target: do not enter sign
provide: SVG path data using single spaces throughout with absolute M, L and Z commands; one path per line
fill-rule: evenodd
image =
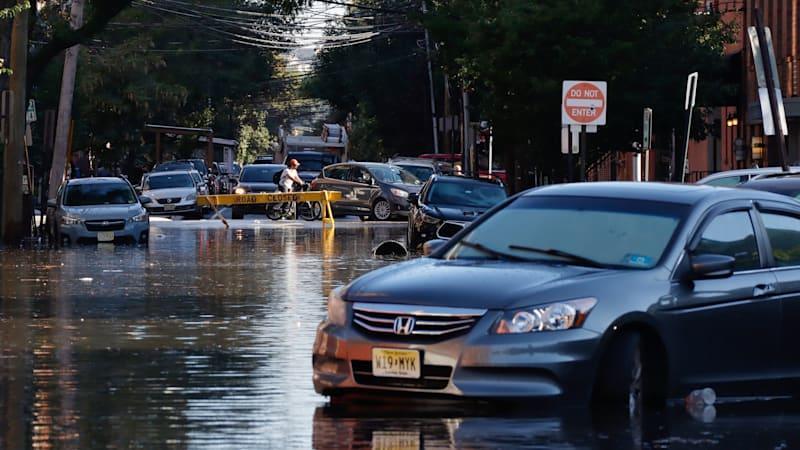
M 567 125 L 606 125 L 606 97 L 607 83 L 594 81 L 563 81 L 562 108 L 562 124 Z

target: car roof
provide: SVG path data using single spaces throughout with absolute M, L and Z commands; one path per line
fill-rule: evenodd
M 639 200 L 693 205 L 704 201 L 712 197 L 720 201 L 742 199 L 759 199 L 768 200 L 785 199 L 779 195 L 760 191 L 702 185 L 677 184 L 650 182 L 591 182 L 553 185 L 532 189 L 521 194 L 525 196 L 537 196 L 541 195 L 587 197 Z
M 760 189 L 767 189 L 771 187 L 782 188 L 789 188 L 800 187 L 800 177 L 796 176 L 785 176 L 787 177 L 775 178 L 771 178 L 755 179 L 741 184 L 739 187 L 757 187 Z
M 127 184 L 129 184 L 127 180 L 119 177 L 93 177 L 89 178 L 79 178 L 71 179 L 67 180 L 67 184 L 74 185 L 92 184 L 96 184 L 112 182 L 117 182 Z
M 173 170 L 171 171 L 157 172 L 153 172 L 149 174 L 148 173 L 148 177 L 152 177 L 169 175 L 180 174 L 192 174 L 190 173 L 197 170 Z
M 417 158 L 409 157 L 397 157 L 395 158 L 391 158 L 388 162 L 388 164 L 397 165 L 413 165 L 417 166 L 434 167 L 437 165 L 437 161 L 430 159 Z
M 719 172 L 708 175 L 697 182 L 697 184 L 701 184 L 718 179 L 723 178 L 746 175 L 756 175 L 772 173 L 776 173 L 782 171 L 782 167 L 763 167 L 759 168 L 737 169 Z M 800 171 L 800 167 L 795 166 L 791 166 L 790 169 Z
M 505 187 L 493 180 L 482 178 L 473 178 L 464 176 L 442 175 L 433 175 L 431 178 L 431 183 L 439 181 L 443 181 L 459 183 L 466 184 L 484 184 L 501 188 Z
M 248 164 L 244 166 L 243 165 L 243 169 L 251 167 L 262 168 L 284 168 L 288 167 L 284 164 Z

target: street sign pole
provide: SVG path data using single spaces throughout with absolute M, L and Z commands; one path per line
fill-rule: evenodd
M 653 110 L 650 108 L 645 108 L 643 116 L 643 131 L 642 150 L 644 153 L 644 170 L 643 181 L 649 181 L 649 154 L 651 149 L 652 131 L 652 118 Z
M 696 92 L 699 73 L 697 72 L 693 72 L 687 77 L 686 96 L 685 98 L 686 124 L 683 149 L 683 152 L 681 156 L 678 160 L 681 167 L 674 172 L 680 176 L 675 180 L 682 183 L 685 182 L 685 178 L 688 165 L 688 148 L 691 137 L 691 126 L 694 108 L 696 100 Z
M 606 125 L 607 97 L 607 83 L 600 81 L 570 81 L 564 80 L 562 87 L 562 125 L 569 126 L 570 136 L 572 141 L 568 155 L 568 169 L 570 181 L 574 181 L 573 173 L 574 167 L 571 155 L 576 152 L 579 156 L 580 173 L 578 177 L 580 181 L 586 181 L 587 151 L 587 133 L 597 133 L 597 126 Z
M 778 98 L 776 81 L 777 74 L 775 58 L 771 43 L 771 39 L 768 39 L 763 23 L 763 18 L 761 10 L 755 7 L 755 26 L 757 34 L 762 65 L 766 83 L 769 99 L 769 106 L 773 121 L 779 159 L 780 164 L 784 172 L 788 172 L 789 168 L 787 162 L 785 131 L 785 114 L 781 109 L 783 98 Z

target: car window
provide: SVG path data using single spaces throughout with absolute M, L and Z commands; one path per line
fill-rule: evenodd
M 398 165 L 412 174 L 421 181 L 423 182 L 428 180 L 434 172 L 432 167 L 421 166 L 409 165 Z
M 780 267 L 800 265 L 800 218 L 782 214 L 762 212 L 761 217 L 766 229 L 771 246 L 773 255 L 776 265 Z
M 722 214 L 714 218 L 702 233 L 699 243 L 695 249 L 693 254 L 714 254 L 727 255 L 736 259 L 735 270 L 750 270 L 760 268 L 760 260 L 753 224 L 747 211 L 737 211 Z
M 349 170 L 349 166 L 336 166 L 330 167 L 325 169 L 325 177 L 328 178 L 340 180 L 346 180 Z
M 653 201 L 567 197 L 523 196 L 493 214 L 466 234 L 444 256 L 448 259 L 492 259 L 492 251 L 510 255 L 520 259 L 563 263 L 566 259 L 553 253 L 566 253 L 591 260 L 602 266 L 636 269 L 650 269 L 659 262 L 688 208 L 684 205 Z M 478 243 L 483 249 L 474 247 Z
M 706 183 L 707 185 L 721 187 L 729 187 L 736 186 L 739 184 L 748 180 L 748 176 L 738 176 L 733 176 L 718 178 L 710 181 Z
M 357 183 L 364 184 L 370 184 L 372 179 L 372 175 L 368 171 L 363 168 L 359 167 L 353 167 L 350 173 L 350 181 Z
M 194 182 L 188 173 L 176 173 L 178 174 L 161 175 L 148 177 L 143 186 L 143 190 L 167 189 L 170 188 L 179 188 L 194 187 Z
M 398 183 L 418 185 L 423 183 L 415 176 L 413 174 L 402 168 L 397 166 L 372 166 L 370 170 L 379 181 L 387 183 Z
M 489 208 L 503 201 L 507 196 L 505 190 L 501 187 L 497 185 L 459 182 L 440 181 L 432 184 L 430 188 L 430 195 L 427 201 L 432 204 L 465 206 L 470 207 Z
M 283 167 L 278 166 L 274 167 L 245 166 L 240 177 L 240 182 L 249 182 L 272 183 L 276 174 L 283 172 Z
M 63 204 L 67 206 L 111 205 L 124 205 L 137 203 L 137 199 L 132 190 L 127 184 L 121 183 L 89 183 L 87 184 L 74 184 L 67 187 L 65 198 Z

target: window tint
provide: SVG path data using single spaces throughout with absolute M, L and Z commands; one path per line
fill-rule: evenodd
M 334 167 L 330 167 L 325 169 L 325 177 L 333 179 L 342 180 L 346 180 L 349 169 L 349 166 L 336 166 Z
M 366 184 L 370 184 L 372 177 L 369 172 L 364 169 L 360 167 L 353 167 L 350 173 L 350 181 L 358 183 Z
M 76 184 L 67 186 L 66 196 L 64 202 L 64 206 L 114 205 L 128 205 L 137 203 L 136 197 L 130 187 L 124 183 L 91 183 L 87 184 Z
M 761 214 L 769 239 L 776 265 L 781 267 L 788 266 L 796 266 L 800 265 L 800 219 L 790 216 L 773 213 L 766 213 L 762 212 Z
M 748 176 L 740 176 L 736 175 L 738 176 L 733 176 L 720 178 L 710 181 L 706 184 L 713 186 L 724 187 L 730 187 L 735 186 L 743 182 L 748 180 Z
M 735 267 L 736 271 L 755 269 L 760 268 L 760 261 L 753 226 L 748 213 L 744 211 L 739 211 L 723 214 L 716 217 L 703 232 L 700 242 L 694 252 L 696 254 L 719 254 L 734 257 L 736 261 Z

